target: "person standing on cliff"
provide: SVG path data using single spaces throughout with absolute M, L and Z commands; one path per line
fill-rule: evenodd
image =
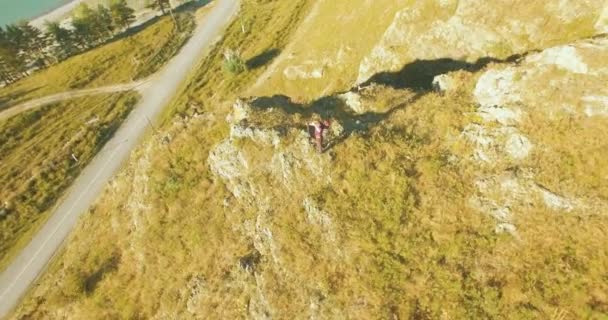
M 309 134 L 311 135 L 311 139 L 314 138 L 314 142 L 316 146 L 318 153 L 323 153 L 324 150 L 323 145 L 326 132 L 329 128 L 331 124 L 329 120 L 323 120 L 319 121 L 315 120 L 309 124 Z

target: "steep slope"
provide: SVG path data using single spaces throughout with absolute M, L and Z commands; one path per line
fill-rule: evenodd
M 602 35 L 606 4 L 595 1 L 508 2 L 504 1 L 348 1 L 362 10 L 348 10 L 347 1 L 258 1 L 244 1 L 242 20 L 234 24 L 175 104 L 177 115 L 146 142 L 80 225 L 64 252 L 18 312 L 16 317 L 91 315 L 100 317 L 300 319 L 464 319 L 605 318 L 608 314 L 608 252 L 608 186 L 606 93 L 608 40 Z M 221 49 L 237 49 L 257 67 L 237 76 L 221 75 Z M 332 117 L 327 150 L 319 155 L 309 141 L 306 124 L 317 117 Z
M 600 13 L 605 6 L 604 1 L 587 0 L 565 1 L 485 1 L 481 3 L 475 0 L 418 1 L 413 5 L 398 12 L 392 24 L 369 56 L 365 58 L 360 67 L 358 82 L 364 82 L 378 72 L 398 69 L 406 63 L 417 59 L 424 60 L 448 58 L 471 62 L 483 57 L 506 58 L 513 54 L 544 48 L 560 43 L 565 43 L 602 32 L 600 25 Z
M 267 83 L 266 89 L 260 84 L 253 93 L 257 95 L 267 95 L 280 92 L 296 98 L 310 99 L 333 92 L 348 90 L 354 83 L 363 83 L 375 75 L 387 71 L 396 71 L 415 60 L 434 60 L 448 58 L 464 62 L 474 62 L 481 58 L 503 59 L 513 55 L 547 47 L 606 32 L 605 2 L 592 0 L 550 1 L 450 0 L 437 1 L 383 0 L 370 1 L 366 0 L 323 0 L 316 2 L 315 7 L 270 71 L 262 80 Z

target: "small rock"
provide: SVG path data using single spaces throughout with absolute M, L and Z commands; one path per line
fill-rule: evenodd
M 576 48 L 572 46 L 560 46 L 544 50 L 538 54 L 530 56 L 526 61 L 543 65 L 554 65 L 564 70 L 579 74 L 587 74 L 590 70 L 578 53 Z
M 85 121 L 85 125 L 89 125 L 97 123 L 100 120 L 98 116 L 95 116 L 92 118 L 86 122 Z
M 442 74 L 435 77 L 432 82 L 433 87 L 436 91 L 444 93 L 447 92 L 451 91 L 455 88 L 455 84 L 453 79 L 449 76 L 446 74 Z
M 316 67 L 304 65 L 300 66 L 290 66 L 285 69 L 283 73 L 285 77 L 289 80 L 308 79 L 319 79 L 323 77 L 324 73 L 323 67 Z
M 477 114 L 485 121 L 492 122 L 490 121 L 495 121 L 503 125 L 512 125 L 519 122 L 521 117 L 521 111 L 503 107 L 499 107 L 491 106 L 493 107 L 486 106 L 482 106 L 477 110 Z
M 499 234 L 504 233 L 508 233 L 512 235 L 516 235 L 517 231 L 516 227 L 512 224 L 508 223 L 499 223 L 495 228 L 495 232 Z
M 358 114 L 362 114 L 366 111 L 363 107 L 361 100 L 361 96 L 357 93 L 353 92 L 349 92 L 342 94 L 338 95 L 338 97 L 344 101 L 348 107 L 356 113 Z
M 186 307 L 189 313 L 194 314 L 196 313 L 198 308 L 201 297 L 206 291 L 206 280 L 201 276 L 194 276 L 190 281 L 188 285 L 189 297 L 186 304 Z
M 318 207 L 316 203 L 310 198 L 305 198 L 303 202 L 303 206 L 307 214 L 307 219 L 309 223 L 317 224 L 323 226 L 327 227 L 331 225 L 331 219 L 328 214 Z
M 585 104 L 585 113 L 588 117 L 599 116 L 608 116 L 608 96 L 586 96 L 581 99 Z
M 231 138 L 236 139 L 248 138 L 257 143 L 274 146 L 275 148 L 279 146 L 280 142 L 280 138 L 278 132 L 274 130 L 267 130 L 248 127 L 245 127 L 241 125 L 232 125 L 230 135 Z
M 334 138 L 335 137 L 341 137 L 344 132 L 344 128 L 340 122 L 335 120 L 333 120 L 330 127 L 330 130 Z
M 554 210 L 572 211 L 575 207 L 573 202 L 550 191 L 546 189 L 539 186 L 538 189 L 542 196 L 545 204 L 550 208 Z
M 524 136 L 520 134 L 515 133 L 510 135 L 506 142 L 505 146 L 505 150 L 513 159 L 520 160 L 526 158 L 529 154 L 532 148 L 532 143 Z
M 226 120 L 230 123 L 238 123 L 248 118 L 251 112 L 251 107 L 244 101 L 240 99 L 238 99 L 233 106 L 233 110 L 232 113 L 227 116 Z
M 481 76 L 474 91 L 474 96 L 481 107 L 505 107 L 517 102 L 521 101 L 521 98 L 514 80 L 516 77 L 516 70 L 513 68 L 509 68 L 502 70 L 489 70 Z

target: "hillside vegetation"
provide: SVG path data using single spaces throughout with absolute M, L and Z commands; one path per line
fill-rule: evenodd
M 161 131 L 147 139 L 77 227 L 61 253 L 12 317 L 17 318 L 105 318 L 304 319 L 605 319 L 608 315 L 608 197 L 607 168 L 608 82 L 605 4 L 591 0 L 514 2 L 465 0 L 457 1 L 283 1 L 243 0 L 239 15 L 168 110 Z M 309 141 L 306 124 L 318 117 L 332 118 L 328 149 L 319 155 Z M 223 70 L 222 54 L 226 48 L 241 53 L 249 70 L 235 75 Z
M 51 104 L 32 111 L 25 112 L 0 123 L 0 182 L 3 186 L 0 192 L 0 197 L 4 202 L 0 212 L 0 269 L 7 265 L 17 252 L 29 241 L 30 237 L 47 218 L 52 207 L 64 191 L 118 128 L 136 102 L 138 96 L 133 93 L 110 95 L 76 99 L 66 102 Z
M 0 110 L 4 109 L 29 100 L 74 89 L 90 88 L 134 81 L 151 75 L 159 69 L 167 61 L 177 53 L 181 47 L 187 40 L 194 27 L 194 18 L 187 13 L 182 13 L 179 18 L 182 29 L 178 31 L 170 17 L 166 16 L 148 23 L 122 38 L 114 40 L 105 45 L 68 59 L 58 64 L 43 70 L 18 82 L 0 89 Z
M 45 105 L 31 111 L 27 111 L 0 121 L 0 181 L 3 187 L 0 193 L 0 231 L 2 240 L 0 246 L 0 270 L 4 268 L 45 221 L 56 201 L 126 118 L 138 99 L 137 94 L 130 92 L 118 94 L 103 94 Z M 78 88 L 88 88 L 131 81 L 149 76 L 175 55 L 188 38 L 194 27 L 194 17 L 186 11 L 177 15 L 181 28 L 178 32 L 169 16 L 150 22 L 126 37 L 76 56 L 8 86 L 0 89 L 0 109 L 39 97 Z

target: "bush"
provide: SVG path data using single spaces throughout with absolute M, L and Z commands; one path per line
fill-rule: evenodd
M 247 70 L 246 63 L 242 58 L 239 52 L 229 49 L 224 52 L 224 69 L 229 72 L 233 74 L 239 74 Z

